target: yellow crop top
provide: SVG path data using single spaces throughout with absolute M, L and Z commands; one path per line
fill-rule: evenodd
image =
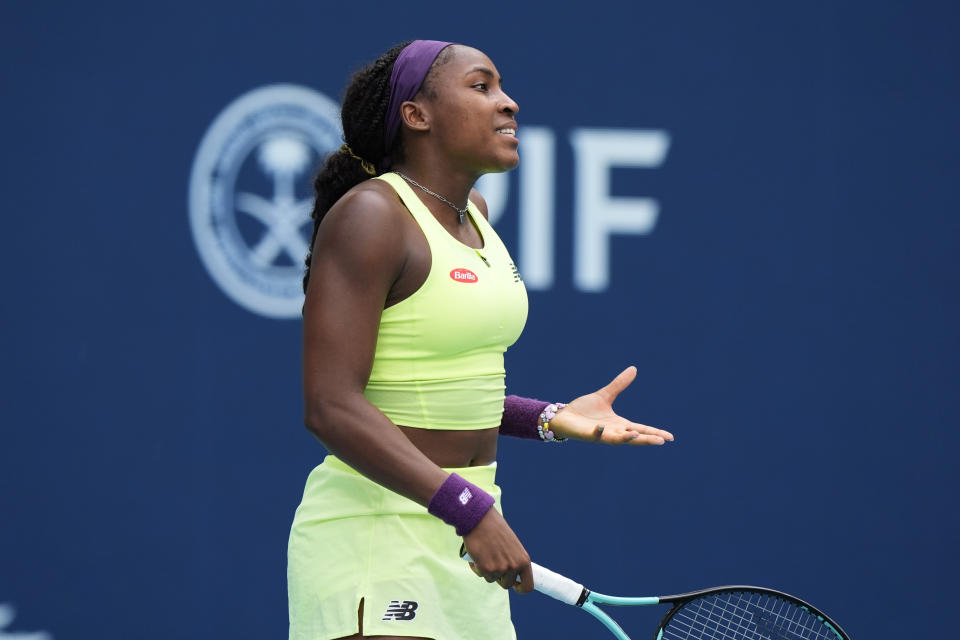
M 503 353 L 519 338 L 527 318 L 527 294 L 520 275 L 498 235 L 471 201 L 468 205 L 468 216 L 483 237 L 483 249 L 470 248 L 450 235 L 398 174 L 388 173 L 378 177 L 392 186 L 423 231 L 431 251 L 431 267 L 425 282 L 414 294 L 382 312 L 371 374 L 364 393 L 367 399 L 398 425 L 429 429 L 470 430 L 496 427 L 500 424 L 505 394 Z

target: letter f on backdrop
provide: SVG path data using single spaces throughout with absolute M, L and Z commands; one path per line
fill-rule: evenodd
M 574 266 L 574 284 L 579 291 L 597 292 L 606 289 L 609 282 L 609 236 L 615 234 L 633 234 L 640 235 L 650 233 L 655 225 L 659 209 L 657 201 L 651 198 L 611 197 L 610 192 L 610 170 L 614 167 L 653 168 L 662 165 L 671 140 L 664 130 L 576 129 L 569 136 L 575 151 L 576 164 Z

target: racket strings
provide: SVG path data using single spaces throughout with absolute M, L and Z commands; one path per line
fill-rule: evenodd
M 806 609 L 785 599 L 761 593 L 745 592 L 721 592 L 689 601 L 676 611 L 664 628 L 662 640 L 836 640 L 838 635 L 818 617 Z

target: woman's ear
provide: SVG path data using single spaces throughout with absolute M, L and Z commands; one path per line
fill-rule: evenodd
M 430 113 L 421 102 L 407 101 L 401 104 L 401 118 L 404 125 L 416 131 L 429 131 L 430 127 Z

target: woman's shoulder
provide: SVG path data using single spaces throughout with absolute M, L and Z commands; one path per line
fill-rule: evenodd
M 368 179 L 356 185 L 347 191 L 331 208 L 328 214 L 338 212 L 347 212 L 351 215 L 382 216 L 394 214 L 402 206 L 402 202 L 392 186 L 382 180 Z
M 412 251 L 423 241 L 417 224 L 409 214 L 391 185 L 382 180 L 368 179 L 347 191 L 328 211 L 319 226 L 313 253 L 323 262 L 332 262 L 351 272 L 367 274 L 380 273 L 390 274 L 391 281 L 397 277 L 408 262 Z
M 390 185 L 381 180 L 369 179 L 351 188 L 332 206 L 325 216 L 321 228 L 348 228 L 353 235 L 366 229 L 381 233 L 385 231 L 397 231 L 403 228 L 404 219 L 402 202 Z

